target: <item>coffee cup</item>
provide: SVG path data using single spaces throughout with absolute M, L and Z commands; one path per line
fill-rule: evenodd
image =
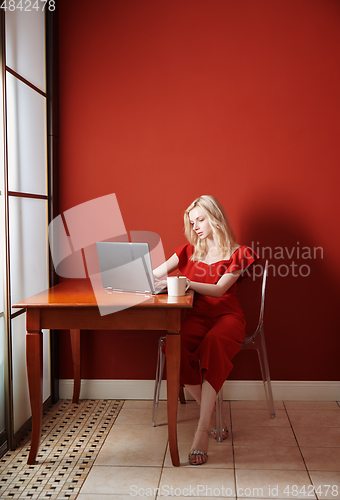
M 186 277 L 182 276 L 169 276 L 171 277 L 167 277 L 167 286 L 168 296 L 184 296 L 187 289 L 188 288 L 187 281 Z

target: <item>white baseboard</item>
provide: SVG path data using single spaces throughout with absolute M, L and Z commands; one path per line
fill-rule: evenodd
M 81 383 L 80 399 L 97 399 L 152 400 L 154 395 L 154 381 L 150 380 L 96 380 L 84 379 Z M 272 381 L 272 388 L 274 400 L 297 401 L 340 401 L 340 381 Z M 223 390 L 224 400 L 265 400 L 265 393 L 262 381 L 241 381 L 231 380 L 224 383 Z M 67 379 L 61 379 L 59 383 L 59 395 L 61 399 L 71 399 L 73 391 L 73 380 Z M 166 399 L 166 382 L 163 380 L 160 399 Z M 187 393 L 186 398 L 190 399 Z

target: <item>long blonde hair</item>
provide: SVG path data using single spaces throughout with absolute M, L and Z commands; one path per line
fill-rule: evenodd
M 194 261 L 199 261 L 204 260 L 208 250 L 206 240 L 201 240 L 197 235 L 190 222 L 189 213 L 196 207 L 200 207 L 206 214 L 213 232 L 214 241 L 216 242 L 223 258 L 231 256 L 232 250 L 236 243 L 235 235 L 231 227 L 224 208 L 216 198 L 210 195 L 202 195 L 193 201 L 189 207 L 184 211 L 184 221 L 185 235 L 190 244 L 194 245 L 194 252 L 190 259 Z

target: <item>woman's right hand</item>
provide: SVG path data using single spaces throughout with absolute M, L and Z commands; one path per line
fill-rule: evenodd
M 159 266 L 155 269 L 153 269 L 153 274 L 155 278 L 159 278 L 160 279 L 168 275 L 176 269 L 178 265 L 179 261 L 178 257 L 175 252 L 166 262 L 165 262 Z
M 154 278 L 155 285 L 162 287 L 163 287 L 167 286 L 167 281 L 166 279 L 164 280 L 163 278 L 163 280 L 156 278 Z

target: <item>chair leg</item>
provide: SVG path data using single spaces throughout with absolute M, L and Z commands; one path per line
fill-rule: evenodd
M 216 435 L 216 439 L 219 443 L 223 441 L 223 430 L 222 432 L 223 426 L 223 389 L 221 389 L 217 395 L 216 400 L 216 429 L 217 433 Z
M 275 419 L 276 417 L 274 406 L 270 375 L 265 343 L 263 330 L 261 330 L 257 337 L 257 345 L 256 349 L 258 354 L 261 371 L 265 391 L 270 415 L 270 418 Z
M 162 346 L 165 340 L 165 337 L 160 337 L 158 340 L 158 355 L 156 372 L 155 387 L 153 405 L 153 410 L 152 425 L 156 427 L 156 421 L 160 392 L 163 373 L 164 372 L 165 358 L 164 354 L 162 352 Z

